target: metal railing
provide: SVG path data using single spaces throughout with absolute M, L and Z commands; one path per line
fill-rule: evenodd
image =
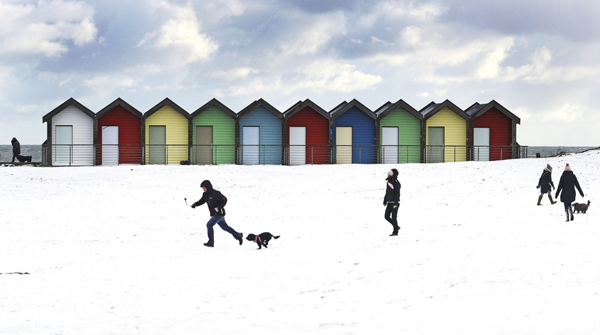
M 439 163 L 470 161 L 491 161 L 522 158 L 527 158 L 528 147 L 514 146 L 442 146 L 430 145 L 426 146 L 414 145 L 241 145 L 178 145 L 170 144 L 132 145 L 128 144 L 110 145 L 75 145 L 54 145 L 42 148 L 42 157 L 45 164 L 57 166 L 78 166 L 136 164 L 157 164 L 162 165 L 173 164 L 212 165 L 230 164 L 251 165 L 361 164 Z

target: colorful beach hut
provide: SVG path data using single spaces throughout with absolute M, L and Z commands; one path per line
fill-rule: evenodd
M 248 165 L 267 164 L 282 165 L 282 125 L 283 116 L 278 110 L 261 98 L 255 101 L 242 110 L 238 115 L 240 151 L 240 163 Z
M 287 153 L 287 160 L 290 165 L 317 164 L 329 164 L 329 129 L 330 117 L 328 113 L 310 100 L 306 99 L 305 101 L 300 101 L 292 106 L 283 114 L 284 120 L 284 133 L 285 143 L 289 149 Z
M 46 158 L 50 165 L 57 166 L 67 166 L 71 165 L 82 166 L 94 165 L 94 140 L 96 136 L 95 117 L 94 113 L 74 99 L 70 98 L 43 117 L 43 123 L 47 123 L 47 139 Z
M 385 164 L 406 163 L 421 163 L 422 127 L 423 116 L 417 110 L 401 99 L 394 103 L 388 102 L 374 112 L 377 116 L 380 148 L 380 161 Z
M 482 161 L 498 160 L 516 158 L 517 152 L 516 129 L 516 125 L 521 123 L 519 118 L 497 102 L 493 100 L 486 104 L 475 103 L 465 111 L 470 118 L 471 122 L 473 145 L 472 154 L 473 160 Z
M 133 164 L 142 164 L 143 148 L 143 138 L 142 134 L 143 124 L 143 114 L 122 99 L 118 98 L 96 114 L 97 124 L 97 165 L 104 165 Z
M 437 103 L 433 102 L 424 107 L 420 112 L 424 119 L 423 126 L 423 130 L 426 140 L 425 147 L 426 162 L 431 163 L 467 161 L 468 133 L 468 124 L 469 118 L 467 114 L 449 100 L 445 100 L 443 103 Z
M 213 99 L 204 105 L 191 114 L 191 128 L 192 140 L 191 161 L 195 164 L 201 165 L 214 164 L 235 164 L 236 127 L 237 115 L 230 109 L 216 99 Z
M 145 140 L 146 149 L 145 152 L 145 164 L 178 164 L 182 161 L 189 161 L 189 114 L 182 108 L 168 98 L 165 99 L 149 110 L 144 114 Z
M 331 134 L 334 146 L 334 159 L 336 164 L 364 163 L 368 164 L 376 162 L 376 152 L 375 148 L 376 140 L 376 116 L 372 111 L 355 99 L 350 102 L 344 102 L 336 107 L 329 113 L 331 117 Z

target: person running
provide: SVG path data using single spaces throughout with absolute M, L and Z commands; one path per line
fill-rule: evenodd
M 386 206 L 386 210 L 384 216 L 387 221 L 393 226 L 393 233 L 389 236 L 397 236 L 400 228 L 397 221 L 397 215 L 399 207 L 400 201 L 400 190 L 401 186 L 399 181 L 397 179 L 398 175 L 398 171 L 395 169 L 391 169 L 388 173 L 386 189 L 386 193 L 383 202 L 384 206 Z
M 548 163 L 547 166 L 543 171 L 542 175 L 540 176 L 537 188 L 540 189 L 540 193 L 537 205 L 539 206 L 541 205 L 541 201 L 544 195 L 547 194 L 551 204 L 555 204 L 557 202 L 552 199 L 551 190 L 555 188 L 552 180 L 551 174 L 552 172 L 552 168 Z
M 560 199 L 564 204 L 565 211 L 566 215 L 566 222 L 573 221 L 574 219 L 573 213 L 571 205 L 576 199 L 576 194 L 575 189 L 576 187 L 582 197 L 584 197 L 584 194 L 579 184 L 577 179 L 568 163 L 567 163 L 564 171 L 560 178 L 559 184 L 554 197 L 558 199 L 560 193 Z
M 224 207 L 228 199 L 217 190 L 215 190 L 209 180 L 206 180 L 201 183 L 201 187 L 204 192 L 202 198 L 190 206 L 194 209 L 206 203 L 210 213 L 211 219 L 206 223 L 209 241 L 203 245 L 209 247 L 214 247 L 214 232 L 213 227 L 216 223 L 224 230 L 230 233 L 235 239 L 239 241 L 239 245 L 242 245 L 243 241 L 243 234 L 237 232 L 226 223 L 225 218 L 225 211 Z

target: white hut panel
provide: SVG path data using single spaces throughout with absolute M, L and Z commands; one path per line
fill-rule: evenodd
M 53 145 L 52 152 L 52 165 L 94 165 L 94 140 L 93 135 L 94 121 L 91 117 L 74 106 L 69 106 L 52 117 L 52 141 Z

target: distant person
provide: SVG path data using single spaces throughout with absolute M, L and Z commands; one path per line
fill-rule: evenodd
M 387 221 L 393 226 L 393 233 L 389 236 L 397 236 L 399 231 L 400 227 L 398 226 L 397 215 L 399 209 L 400 201 L 400 191 L 401 185 L 397 178 L 398 176 L 398 171 L 395 169 L 390 169 L 388 173 L 386 188 L 386 193 L 383 202 L 384 206 L 386 206 L 386 210 L 384 216 Z
M 18 140 L 14 137 L 13 137 L 11 141 L 12 145 L 12 151 L 13 155 L 12 158 L 12 162 L 13 164 L 18 155 L 20 155 L 21 151 L 20 148 L 20 144 Z
M 565 211 L 566 215 L 566 222 L 573 221 L 574 219 L 573 213 L 571 205 L 576 199 L 576 194 L 575 189 L 576 187 L 582 197 L 584 197 L 584 194 L 579 184 L 577 179 L 568 163 L 567 163 L 564 171 L 560 179 L 558 187 L 555 196 L 557 200 L 560 193 L 560 199 L 564 204 Z
M 206 180 L 201 183 L 201 187 L 204 192 L 202 198 L 190 206 L 195 208 L 205 203 L 207 204 L 210 213 L 211 219 L 207 222 L 208 242 L 203 245 L 207 247 L 214 247 L 214 232 L 213 228 L 216 223 L 224 230 L 228 232 L 242 245 L 243 241 L 243 234 L 237 232 L 226 223 L 225 218 L 225 211 L 224 207 L 228 199 L 217 190 L 215 190 L 209 180 Z
M 32 156 L 24 156 L 20 155 L 21 150 L 19 141 L 15 138 L 13 137 L 11 141 L 12 145 L 12 153 L 13 151 L 12 163 L 14 163 L 15 159 L 15 158 L 20 162 L 31 162 L 32 160 Z
M 547 194 L 551 204 L 555 204 L 557 202 L 552 199 L 552 189 L 555 189 L 552 179 L 551 175 L 552 171 L 552 167 L 548 164 L 544 169 L 542 175 L 540 176 L 537 188 L 540 189 L 540 193 L 537 205 L 539 206 L 541 205 L 541 201 L 544 195 Z

